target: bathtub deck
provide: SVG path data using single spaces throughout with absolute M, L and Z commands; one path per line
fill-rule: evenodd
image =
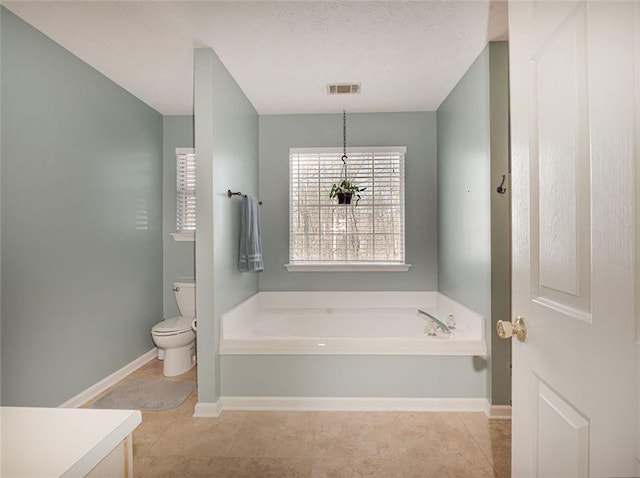
M 481 340 L 435 337 L 426 336 L 418 338 L 387 338 L 383 339 L 367 338 L 318 338 L 314 339 L 304 338 L 259 337 L 249 338 L 226 338 L 220 345 L 220 354 L 225 355 L 420 355 L 443 356 L 475 356 L 484 357 L 487 353 L 485 341 Z
M 409 292 L 401 293 L 379 292 L 338 293 L 334 292 L 260 292 L 223 315 L 220 345 L 221 355 L 389 355 L 486 356 L 485 318 L 441 294 L 433 292 Z M 428 336 L 426 328 L 433 324 L 417 310 L 425 310 L 444 323 L 448 314 L 454 314 L 456 325 L 449 336 L 438 331 L 438 336 Z

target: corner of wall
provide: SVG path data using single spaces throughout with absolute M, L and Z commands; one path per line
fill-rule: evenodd
M 511 308 L 511 236 L 510 211 L 511 197 L 509 146 L 509 91 L 508 42 L 491 42 L 490 47 L 490 91 L 491 155 L 491 184 L 492 188 L 491 205 L 491 324 L 490 336 L 492 355 L 492 370 L 491 397 L 493 405 L 509 405 L 511 401 L 511 341 L 500 339 L 495 332 L 495 325 L 500 320 L 510 320 Z M 501 194 L 495 189 L 503 180 L 507 191 Z
M 1 82 L 2 74 L 2 23 L 4 11 L 4 7 L 0 4 L 0 186 L 1 184 L 2 170 L 2 147 L 3 143 L 2 126 L 2 80 Z M 3 376 L 2 369 L 3 356 L 2 353 L 2 309 L 0 305 L 0 407 L 4 402 L 2 392 L 2 381 L 1 377 Z M 1 230 L 2 226 L 1 219 L 1 213 L 0 215 L 0 264 L 2 263 L 2 259 L 1 255 L 2 247 L 1 239 L 2 235 Z M 2 289 L 2 279 L 1 266 L 0 269 L 0 292 Z M 0 200 L 0 212 L 2 209 L 2 205 Z M 0 199 L 2 195 L 1 192 L 1 186 L 0 187 Z M 1 293 L 0 295 L 0 303 L 1 305 Z
M 438 290 L 486 317 L 490 317 L 490 205 L 488 191 L 490 187 L 489 64 L 489 48 L 486 47 L 459 81 L 437 110 L 438 229 Z
M 196 242 L 196 267 L 198 326 L 198 401 L 204 403 L 216 403 L 219 397 L 220 383 L 218 344 L 219 321 L 221 314 L 259 290 L 257 273 L 242 273 L 238 271 L 237 262 L 241 201 L 226 196 L 227 189 L 254 195 L 258 195 L 258 116 L 256 110 L 212 49 L 195 49 L 194 58 L 194 105 L 196 162 L 197 174 L 196 183 L 197 219 Z
M 196 307 L 198 315 L 197 351 L 198 357 L 198 402 L 216 402 L 220 393 L 216 385 L 216 365 L 217 359 L 214 344 L 215 335 L 213 293 L 213 160 L 213 70 L 214 52 L 208 48 L 199 48 L 194 50 L 194 137 L 196 152 L 196 201 L 198 205 L 196 212 L 196 237 L 195 252 L 196 274 Z

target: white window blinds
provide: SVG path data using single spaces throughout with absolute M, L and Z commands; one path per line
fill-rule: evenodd
M 354 197 L 351 205 L 339 205 L 336 198 L 328 198 L 333 183 L 339 184 L 344 178 L 343 164 L 341 160 L 342 152 L 341 148 L 294 148 L 290 150 L 290 264 L 405 264 L 404 191 L 404 163 L 405 147 L 348 148 L 347 179 L 365 191 L 359 192 L 360 198 Z
M 176 162 L 177 166 L 176 177 L 176 221 L 178 233 L 194 233 L 196 229 L 196 167 L 194 150 L 190 148 L 178 148 L 176 151 Z

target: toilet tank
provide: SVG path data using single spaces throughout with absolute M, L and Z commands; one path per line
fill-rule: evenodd
M 195 310 L 195 282 L 173 282 L 173 289 L 178 307 L 181 316 L 188 317 L 196 317 Z

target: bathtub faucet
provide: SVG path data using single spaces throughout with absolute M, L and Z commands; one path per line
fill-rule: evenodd
M 441 321 L 432 315 L 418 308 L 418 312 L 423 315 L 425 319 L 430 321 L 434 323 L 441 329 L 442 333 L 449 335 L 451 334 L 450 328 Z

